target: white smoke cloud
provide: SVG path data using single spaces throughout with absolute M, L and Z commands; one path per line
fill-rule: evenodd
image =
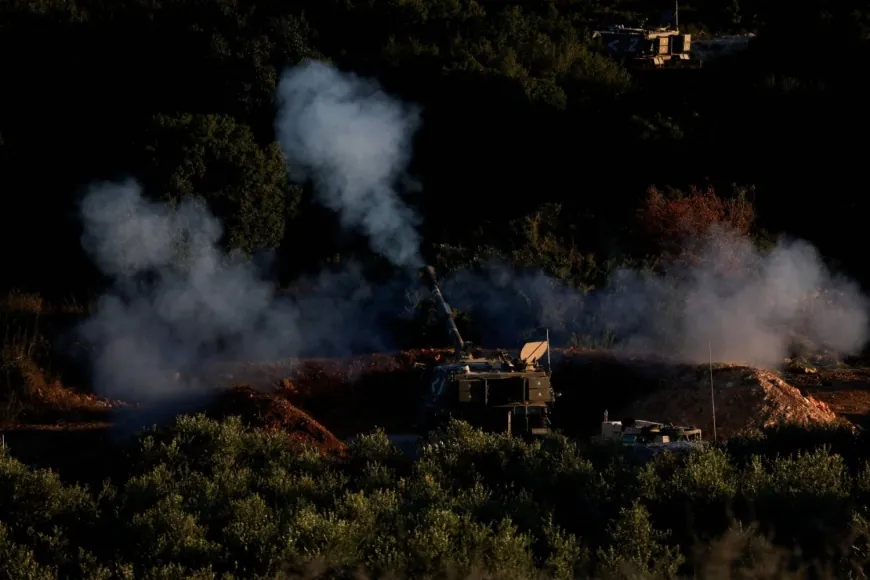
M 792 343 L 799 342 L 811 348 L 824 349 L 841 354 L 853 354 L 863 347 L 868 337 L 868 301 L 854 282 L 836 276 L 826 268 L 817 250 L 806 241 L 781 238 L 774 248 L 760 253 L 746 238 L 720 231 L 716 236 L 717 243 L 709 247 L 702 263 L 707 265 L 693 269 L 689 278 L 684 282 L 686 299 L 680 322 L 680 354 L 691 360 L 703 359 L 709 344 L 720 359 L 771 367 L 781 363 Z M 727 273 L 719 273 L 714 265 L 731 262 Z
M 697 363 L 707 361 L 711 349 L 715 360 L 772 368 L 780 365 L 794 343 L 843 355 L 856 354 L 867 343 L 870 318 L 869 302 L 854 282 L 830 273 L 815 248 L 805 241 L 781 239 L 771 251 L 760 251 L 745 237 L 719 230 L 709 240 L 696 266 L 674 266 L 657 275 L 633 270 L 616 270 L 606 288 L 584 294 L 538 272 L 518 272 L 505 265 L 488 265 L 482 272 L 460 271 L 446 276 L 441 287 L 455 308 L 468 311 L 490 346 L 513 344 L 529 329 L 546 326 L 563 345 L 573 338 L 589 338 L 594 344 L 609 335 L 615 338 L 617 348 L 626 354 L 661 356 L 684 362 Z
M 339 71 L 330 65 L 316 61 L 306 61 L 284 73 L 278 86 L 279 109 L 275 125 L 278 140 L 283 150 L 291 178 L 296 181 L 313 180 L 319 202 L 338 212 L 343 226 L 361 229 L 369 238 L 372 248 L 400 266 L 421 267 L 420 237 L 416 228 L 420 218 L 403 202 L 396 189 L 397 182 L 403 178 L 411 156 L 412 137 L 420 122 L 418 109 L 404 104 L 384 93 L 374 81 Z
M 395 285 L 371 286 L 357 267 L 322 274 L 308 282 L 305 290 L 281 299 L 248 261 L 220 251 L 221 224 L 202 204 L 188 199 L 174 208 L 146 201 L 136 181 L 94 183 L 82 203 L 83 245 L 113 284 L 81 331 L 92 347 L 95 388 L 102 395 L 131 400 L 154 400 L 207 388 L 208 367 L 234 360 L 274 360 L 317 352 L 338 355 L 360 350 L 382 351 L 395 346 L 379 330 L 383 318 L 400 315 L 410 279 L 397 279 Z M 697 267 L 673 269 L 662 276 L 627 270 L 615 272 L 608 287 L 585 295 L 539 273 L 520 272 L 508 266 L 491 266 L 483 272 L 454 272 L 442 281 L 445 297 L 458 309 L 471 311 L 489 346 L 514 345 L 530 329 L 547 325 L 556 341 L 568 342 L 572 335 L 598 337 L 610 333 L 626 353 L 663 355 L 690 362 L 705 361 L 710 347 L 715 359 L 771 367 L 780 363 L 793 339 L 848 355 L 867 342 L 868 303 L 855 284 L 830 274 L 814 248 L 804 242 L 783 240 L 772 251 L 759 252 L 744 238 L 720 231 Z M 279 86 L 277 130 L 291 177 L 313 180 L 320 201 L 340 214 L 344 226 L 362 229 L 375 249 L 400 266 L 421 266 L 418 216 L 402 201 L 395 187 L 409 163 L 412 136 L 419 123 L 418 112 L 385 95 L 376 84 L 316 62 L 307 62 L 285 73 Z
M 113 279 L 112 288 L 99 299 L 95 312 L 81 327 L 82 337 L 92 346 L 95 389 L 99 394 L 128 400 L 153 401 L 180 394 L 192 394 L 217 385 L 207 383 L 211 368 L 230 361 L 277 360 L 314 352 L 341 355 L 358 349 L 381 350 L 391 346 L 378 331 L 382 315 L 394 309 L 401 288 L 379 287 L 377 292 L 367 283 L 358 267 L 350 266 L 339 272 L 326 272 L 304 283 L 307 290 L 279 299 L 272 284 L 261 279 L 251 262 L 222 252 L 218 244 L 223 229 L 203 204 L 187 199 L 174 209 L 143 199 L 140 185 L 132 181 L 93 184 L 80 206 L 84 229 L 82 243 L 104 274 Z
M 127 399 L 153 401 L 210 388 L 209 369 L 228 360 L 272 360 L 313 353 L 338 355 L 360 350 L 383 350 L 393 345 L 379 331 L 385 314 L 400 311 L 407 280 L 373 289 L 357 266 L 349 266 L 338 272 L 324 272 L 312 280 L 300 281 L 305 290 L 277 300 L 275 290 L 242 256 L 225 254 L 218 246 L 223 227 L 202 203 L 187 199 L 174 208 L 146 200 L 137 181 L 93 183 L 81 205 L 84 248 L 113 283 L 81 330 L 84 339 L 92 346 L 95 387 L 103 395 Z M 323 63 L 309 61 L 284 72 L 278 91 L 277 135 L 286 157 L 288 172 L 296 180 L 312 179 L 320 202 L 338 212 L 345 227 L 361 229 L 375 249 L 400 266 L 421 266 L 417 216 L 400 198 L 395 185 L 404 178 L 411 151 L 411 139 L 419 124 L 419 111 L 386 95 L 374 82 L 343 73 Z

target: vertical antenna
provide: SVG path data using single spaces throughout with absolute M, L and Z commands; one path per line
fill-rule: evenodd
M 679 30 L 679 1 L 675 0 L 675 28 L 678 32 Z
M 547 352 L 548 368 L 548 372 L 552 373 L 551 362 L 550 346 L 549 333 L 549 329 L 547 326 L 546 330 Z
M 709 362 L 709 366 L 711 387 L 711 401 L 712 413 L 713 435 L 714 441 L 717 440 L 716 425 L 715 400 L 714 391 L 713 373 L 712 358 L 712 353 L 711 342 L 708 337 Z

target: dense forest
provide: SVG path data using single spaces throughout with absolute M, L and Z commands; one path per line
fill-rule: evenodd
M 293 579 L 335 578 L 580 579 L 848 579 L 865 577 L 868 566 L 870 469 L 865 440 L 840 429 L 806 431 L 787 429 L 751 434 L 691 454 L 685 461 L 667 454 L 644 466 L 635 465 L 611 445 L 584 445 L 556 435 L 530 444 L 509 436 L 485 434 L 456 422 L 431 435 L 417 460 L 410 463 L 379 431 L 359 438 L 342 458 L 289 449 L 280 436 L 246 428 L 237 418 L 221 422 L 189 415 L 160 430 L 147 430 L 127 453 L 113 453 L 113 482 L 96 489 L 66 484 L 53 472 L 29 469 L 0 446 L 0 568 L 7 578 L 195 579 L 268 578 Z
M 364 259 L 368 249 L 363 239 L 343 232 L 334 213 L 312 201 L 310 183 L 291 183 L 275 142 L 275 92 L 282 70 L 310 57 L 377 80 L 386 91 L 422 108 L 422 123 L 414 138 L 410 174 L 418 186 L 407 191 L 407 200 L 423 217 L 421 227 L 428 259 L 439 259 L 446 268 L 482 245 L 529 257 L 563 277 L 582 278 L 583 263 L 642 259 L 652 248 L 635 215 L 651 188 L 663 192 L 713 191 L 724 200 L 740 194 L 753 205 L 755 231 L 772 235 L 783 233 L 809 239 L 842 270 L 866 284 L 870 282 L 861 237 L 865 212 L 859 143 L 869 126 L 860 71 L 869 53 L 870 10 L 858 1 L 786 3 L 773 0 L 720 0 L 679 5 L 680 28 L 699 37 L 751 32 L 757 35 L 747 51 L 696 70 L 635 72 L 607 57 L 590 32 L 599 25 L 656 21 L 674 6 L 669 2 L 571 0 L 521 3 L 496 0 L 333 0 L 313 2 L 154 0 L 11 0 L 0 6 L 0 43 L 4 89 L 0 95 L 0 178 L 8 200 L 2 219 L 3 285 L 61 298 L 90 295 L 101 282 L 78 242 L 81 230 L 76 207 L 84 188 L 94 180 L 136 177 L 152 198 L 169 201 L 200 195 L 226 226 L 225 244 L 249 252 L 274 250 L 282 282 L 351 256 Z

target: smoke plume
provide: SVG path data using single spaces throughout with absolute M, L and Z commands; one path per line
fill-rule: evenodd
M 306 289 L 288 297 L 278 297 L 273 286 L 261 278 L 249 260 L 222 252 L 218 245 L 222 232 L 221 225 L 203 204 L 186 199 L 176 209 L 147 201 L 135 181 L 97 183 L 89 189 L 80 207 L 84 228 L 83 245 L 103 272 L 113 280 L 112 289 L 101 297 L 95 311 L 80 330 L 91 348 L 95 387 L 101 395 L 129 400 L 155 401 L 180 394 L 194 394 L 214 385 L 214 369 L 233 361 L 277 360 L 315 352 L 319 354 L 345 355 L 357 349 L 380 350 L 392 347 L 378 331 L 383 315 L 394 310 L 398 295 L 389 287 L 371 288 L 357 267 L 350 266 L 339 272 L 327 272 L 301 283 Z
M 446 277 L 441 287 L 453 306 L 468 313 L 487 345 L 511 345 L 521 338 L 543 338 L 543 327 L 548 327 L 555 342 L 611 346 L 632 356 L 660 356 L 688 363 L 707 362 L 711 351 L 714 360 L 771 368 L 779 367 L 794 345 L 846 356 L 860 351 L 868 339 L 869 303 L 854 282 L 830 273 L 815 248 L 803 241 L 782 238 L 772 250 L 760 251 L 746 238 L 720 229 L 709 237 L 694 265 L 672 265 L 657 273 L 623 269 L 613 271 L 607 286 L 584 294 L 538 272 L 521 272 L 501 264 L 488 264 L 481 272 L 461 271 Z
M 284 73 L 279 84 L 277 97 L 279 108 L 275 126 L 278 140 L 283 150 L 291 178 L 296 181 L 312 180 L 320 203 L 338 212 L 343 226 L 361 229 L 369 238 L 372 248 L 399 266 L 421 266 L 419 234 L 416 229 L 419 218 L 401 199 L 396 189 L 397 182 L 402 179 L 410 159 L 412 137 L 419 124 L 419 112 L 384 93 L 374 81 L 343 73 L 327 64 L 315 61 L 306 61 Z
M 281 298 L 247 259 L 220 251 L 221 225 L 204 205 L 189 199 L 172 208 L 145 200 L 136 181 L 97 183 L 90 188 L 81 205 L 84 247 L 113 283 L 81 330 L 92 349 L 95 388 L 102 396 L 151 402 L 180 392 L 197 393 L 213 385 L 208 378 L 213 368 L 230 361 L 276 360 L 313 353 L 339 355 L 361 350 L 382 351 L 396 347 L 379 331 L 385 319 L 402 314 L 403 293 L 418 281 L 399 276 L 393 285 L 372 287 L 357 266 L 324 273 L 299 285 L 305 289 Z M 630 354 L 660 355 L 691 362 L 705 361 L 711 349 L 714 359 L 768 367 L 779 365 L 794 342 L 846 354 L 859 350 L 867 340 L 868 303 L 855 284 L 828 272 L 815 249 L 801 241 L 781 240 L 773 250 L 760 252 L 746 239 L 723 231 L 712 237 L 696 265 L 668 268 L 663 274 L 617 269 L 604 288 L 583 293 L 539 272 L 520 271 L 511 266 L 491 264 L 482 270 L 453 272 L 442 280 L 443 291 L 453 306 L 470 313 L 487 346 L 511 346 L 548 326 L 555 343 L 609 341 Z M 320 201 L 338 212 L 344 226 L 363 229 L 373 248 L 400 266 L 421 265 L 417 215 L 402 201 L 395 187 L 409 163 L 411 138 L 418 125 L 418 112 L 385 95 L 376 84 L 316 62 L 307 62 L 285 73 L 279 85 L 277 131 L 292 178 L 313 180 Z

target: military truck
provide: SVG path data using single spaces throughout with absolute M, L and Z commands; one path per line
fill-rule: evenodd
M 503 350 L 498 350 L 493 357 L 473 356 L 471 344 L 463 340 L 454 320 L 452 311 L 442 295 L 435 276 L 434 268 L 427 266 L 419 271 L 430 291 L 437 310 L 444 323 L 454 349 L 452 358 L 428 370 L 424 378 L 427 386 L 418 421 L 423 431 L 431 430 L 451 417 L 461 419 L 490 432 L 505 432 L 517 435 L 538 436 L 550 432 L 552 408 L 558 395 L 552 387 L 550 365 L 545 369 L 537 363 L 545 353 L 549 356 L 549 341 L 529 342 L 522 347 L 517 358 L 512 358 Z
M 601 437 L 606 439 L 619 440 L 628 445 L 656 443 L 667 443 L 681 441 L 701 441 L 701 430 L 691 426 L 678 426 L 667 423 L 632 419 L 628 418 L 620 421 L 603 420 L 601 426 Z
M 692 426 L 679 426 L 668 423 L 640 420 L 629 418 L 619 421 L 608 420 L 606 411 L 605 416 L 601 424 L 601 433 L 600 438 L 604 440 L 619 441 L 633 452 L 634 459 L 640 464 L 644 464 L 663 452 L 669 452 L 681 454 L 687 453 L 696 448 L 702 443 L 701 430 Z
M 679 2 L 675 0 L 674 11 L 665 13 L 662 17 L 661 24 L 669 22 L 669 26 L 660 26 L 653 28 L 647 28 L 645 19 L 636 27 L 627 27 L 622 24 L 606 26 L 592 32 L 592 39 L 600 39 L 607 54 L 621 61 L 628 67 L 638 69 L 657 69 L 677 67 L 682 68 L 699 68 L 703 62 L 692 54 L 692 35 L 681 33 L 679 25 Z
M 593 39 L 600 38 L 604 48 L 608 55 L 623 61 L 628 65 L 636 68 L 699 67 L 702 63 L 692 56 L 692 40 L 690 34 L 682 34 L 678 30 L 666 28 L 647 29 L 643 28 L 629 28 L 622 25 L 615 25 L 593 31 Z

